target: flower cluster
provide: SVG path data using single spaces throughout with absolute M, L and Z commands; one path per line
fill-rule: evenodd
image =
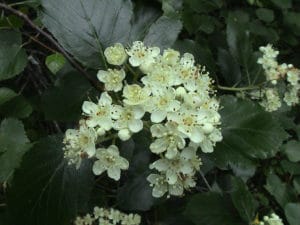
M 141 222 L 141 218 L 139 215 L 135 214 L 127 214 L 123 213 L 118 210 L 112 208 L 108 209 L 96 207 L 94 209 L 93 215 L 89 214 L 88 214 L 83 217 L 77 217 L 75 221 L 75 225 L 139 225 Z
M 291 106 L 299 103 L 300 77 L 300 70 L 296 68 L 291 64 L 285 64 L 287 63 L 279 64 L 277 61 L 277 57 L 280 51 L 275 51 L 270 44 L 264 47 L 260 47 L 260 51 L 264 54 L 258 59 L 258 63 L 262 65 L 266 77 L 266 81 L 270 83 L 272 87 L 267 87 L 259 91 L 253 91 L 251 94 L 253 98 L 257 99 L 261 99 L 260 103 L 266 110 L 271 112 L 276 110 L 281 107 L 283 101 L 289 106 Z M 279 85 L 280 82 L 284 85 Z M 283 88 L 283 91 L 279 90 Z M 282 91 L 284 94 L 280 94 Z
M 274 213 L 273 213 L 269 216 L 265 216 L 263 217 L 263 221 L 260 222 L 259 225 L 284 225 L 280 217 Z
M 190 189 L 196 185 L 194 178 L 196 172 L 200 170 L 201 161 L 197 154 L 199 148 L 206 153 L 212 152 L 216 143 L 223 139 L 219 127 L 220 123 L 219 102 L 215 97 L 211 79 L 205 68 L 195 64 L 193 55 L 186 53 L 181 56 L 179 52 L 172 49 L 166 49 L 161 53 L 159 47 L 148 47 L 136 40 L 130 48 L 126 49 L 119 43 L 106 49 L 104 53 L 108 63 L 114 68 L 99 71 L 97 76 L 99 80 L 104 83 L 105 89 L 97 102 L 87 101 L 83 103 L 82 110 L 85 117 L 82 121 L 78 130 L 67 130 L 65 138 L 65 156 L 71 163 L 75 163 L 79 166 L 83 152 L 87 157 L 97 157 L 93 169 L 94 174 L 99 175 L 106 171 L 110 178 L 119 180 L 121 170 L 126 170 L 129 166 L 128 161 L 119 155 L 119 151 L 117 145 L 112 145 L 107 148 L 96 148 L 95 146 L 101 144 L 101 140 L 107 140 L 111 137 L 117 137 L 123 141 L 130 139 L 132 135 L 141 131 L 146 123 L 150 129 L 153 141 L 149 147 L 152 153 L 156 154 L 158 159 L 150 165 L 150 169 L 158 171 L 149 175 L 148 180 L 153 188 L 153 196 L 160 197 L 165 194 L 179 196 L 183 195 L 185 189 Z

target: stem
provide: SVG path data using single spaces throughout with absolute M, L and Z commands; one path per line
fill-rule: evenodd
M 29 1 L 25 1 L 13 3 L 9 4 L 9 6 L 13 7 L 14 6 L 22 5 L 30 3 L 36 3 L 36 1 L 32 0 L 27 0 Z
M 260 89 L 260 86 L 252 86 L 237 88 L 233 87 L 229 87 L 218 85 L 217 88 L 221 90 L 234 91 L 244 91 L 251 90 Z
M 130 72 L 131 72 L 134 77 L 133 80 L 136 82 L 138 79 L 138 74 L 132 69 L 130 65 L 126 64 L 125 65 L 126 69 Z
M 202 173 L 201 169 L 199 172 L 204 182 L 209 190 L 210 191 L 212 191 L 212 188 L 205 177 L 206 176 Z
M 43 36 L 51 42 L 64 56 L 70 63 L 73 67 L 86 77 L 93 85 L 97 89 L 102 91 L 102 86 L 100 86 L 96 79 L 95 79 L 86 72 L 64 49 L 51 35 L 43 30 L 39 27 L 31 20 L 29 18 L 27 15 L 19 11 L 14 9 L 8 5 L 3 3 L 0 3 L 0 8 L 2 8 L 14 14 L 22 19 L 27 23 L 34 29 Z

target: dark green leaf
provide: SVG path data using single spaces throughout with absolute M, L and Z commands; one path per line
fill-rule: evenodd
M 249 224 L 254 220 L 256 212 L 258 205 L 258 203 L 254 198 L 243 181 L 242 180 L 237 178 L 233 178 L 233 192 L 231 193 L 231 197 L 234 205 L 237 210 L 242 218 Z
M 42 97 L 42 109 L 45 113 L 46 119 L 50 120 L 67 121 L 76 121 L 80 118 L 81 114 L 81 107 L 84 100 L 86 100 L 90 92 L 94 90 L 90 84 L 81 74 L 70 72 L 60 79 L 57 86 L 47 90 Z
M 265 22 L 272 22 L 274 19 L 274 14 L 273 10 L 268 9 L 264 8 L 260 8 L 256 10 L 256 14 L 259 19 Z
M 283 150 L 286 155 L 291 162 L 296 162 L 300 161 L 300 142 L 298 141 L 293 140 L 291 141 L 290 141 L 283 146 Z
M 1 87 L 3 88 L 0 88 L 0 105 L 1 105 L 8 101 L 17 96 L 17 94 L 12 90 L 8 88 L 5 87 Z
M 27 64 L 27 56 L 25 51 L 21 46 L 21 35 L 20 33 L 8 30 L 0 30 L 0 81 L 3 80 L 9 79 L 17 75 L 23 71 Z
M 0 182 L 4 182 L 8 180 L 12 176 L 14 171 L 19 165 L 24 154 L 31 146 L 25 132 L 23 125 L 19 120 L 13 119 L 6 119 L 1 122 L 0 128 Z
M 149 30 L 144 39 L 145 44 L 146 44 L 150 46 L 157 46 L 163 49 L 167 48 L 173 45 L 176 40 L 178 35 L 180 32 L 182 28 L 182 24 L 179 20 L 174 18 L 170 18 L 166 16 L 161 16 L 155 23 L 150 26 Z
M 74 218 L 81 210 L 85 210 L 93 183 L 93 176 L 91 172 L 91 163 L 84 161 L 80 169 L 76 170 L 74 166 L 69 166 L 63 157 L 62 144 L 62 138 L 54 137 L 47 137 L 38 142 L 24 157 L 19 170 L 16 171 L 12 184 L 8 191 L 7 203 L 8 205 L 8 212 L 14 225 L 22 225 L 26 224 L 35 225 L 51 225 L 55 224 L 64 225 L 69 225 Z
M 298 163 L 294 163 L 289 161 L 289 160 L 284 159 L 280 161 L 280 164 L 284 171 L 284 172 L 288 173 L 292 175 L 300 175 L 300 164 Z
M 240 218 L 237 214 L 232 203 L 230 199 L 225 196 L 215 193 L 202 193 L 193 195 L 188 203 L 185 211 L 185 215 L 196 225 L 214 225 L 218 224 L 227 225 L 242 225 L 244 224 Z
M 296 177 L 296 179 L 295 177 L 293 181 L 293 185 L 295 189 L 295 190 L 299 196 L 300 194 L 300 177 Z
M 189 6 L 192 10 L 197 12 L 200 13 L 205 13 L 219 9 L 223 4 L 222 0 L 185 0 L 185 3 L 189 5 Z
M 164 12 L 164 16 L 165 15 L 169 17 L 173 17 L 178 18 L 180 17 L 180 12 L 182 8 L 182 0 L 162 0 L 162 8 Z
M 284 9 L 291 8 L 292 6 L 292 0 L 271 0 L 272 3 L 278 7 L 282 9 Z
M 287 184 L 282 182 L 278 176 L 274 174 L 269 174 L 267 178 L 267 181 L 265 187 L 268 191 L 276 200 L 281 206 L 282 207 L 284 208 L 287 203 L 290 202 L 295 201 L 296 199 L 296 195 L 293 189 Z
M 91 67 L 98 68 L 102 65 L 103 67 L 105 60 L 103 54 L 105 48 L 117 42 L 125 44 L 127 43 L 131 27 L 130 22 L 132 15 L 132 5 L 131 1 L 125 0 L 100 0 L 96 1 L 92 0 L 54 0 L 50 1 L 46 0 L 42 0 L 41 2 L 44 9 L 43 23 L 52 33 L 62 46 L 82 62 Z
M 247 100 L 238 99 L 232 96 L 224 96 L 221 100 L 221 104 L 224 108 L 220 111 L 221 115 L 223 140 L 219 143 L 217 143 L 214 153 L 210 156 L 217 162 L 218 166 L 225 167 L 231 164 L 248 168 L 255 165 L 253 159 L 265 159 L 274 156 L 277 152 L 283 141 L 287 136 L 286 132 L 281 127 L 278 122 L 268 113 L 263 110 L 258 104 Z
M 0 115 L 7 117 L 25 118 L 27 117 L 31 114 L 33 110 L 31 104 L 21 95 L 15 97 L 14 98 L 0 106 Z
M 288 203 L 284 208 L 285 214 L 290 225 L 299 225 L 300 219 L 300 204 L 298 203 Z
M 61 70 L 64 65 L 66 62 L 66 60 L 63 55 L 59 53 L 57 53 L 47 56 L 45 63 L 49 70 L 54 74 L 55 74 L 60 70 Z

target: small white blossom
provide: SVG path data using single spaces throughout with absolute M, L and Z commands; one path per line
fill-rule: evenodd
M 126 52 L 125 49 L 122 44 L 118 43 L 116 43 L 116 44 L 112 46 L 105 49 L 104 54 L 108 63 L 112 65 L 121 65 L 126 61 L 127 57 L 128 57 Z
M 269 88 L 264 90 L 264 94 L 265 98 L 264 97 L 261 103 L 260 103 L 265 109 L 265 110 L 270 112 L 275 111 L 279 108 L 281 107 L 281 102 L 277 89 L 271 88 Z
M 115 69 L 108 69 L 107 71 L 101 70 L 98 72 L 97 76 L 99 80 L 105 84 L 105 89 L 108 91 L 112 91 L 117 92 L 121 90 L 122 90 L 123 85 L 122 82 L 125 77 L 125 72 L 123 69 L 119 70 Z
M 108 149 L 102 148 L 100 148 L 96 150 L 96 157 L 98 160 L 94 163 L 93 167 L 93 171 L 95 175 L 99 175 L 106 171 L 109 177 L 115 180 L 119 180 L 120 176 L 121 170 L 125 170 L 128 169 L 129 165 L 128 161 L 124 158 L 119 155 L 119 151 L 117 146 L 113 145 L 112 145 L 107 148 Z
M 123 102 L 128 105 L 139 105 L 143 104 L 148 100 L 151 93 L 150 89 L 149 89 L 146 87 L 142 88 L 142 87 L 136 84 L 132 84 L 134 85 L 126 85 L 123 90 L 123 95 L 124 99 Z

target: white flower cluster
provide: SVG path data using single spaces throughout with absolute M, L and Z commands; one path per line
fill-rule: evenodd
M 263 217 L 263 221 L 260 222 L 259 225 L 284 225 L 280 217 L 274 213 L 273 213 L 269 216 L 265 216 Z
M 120 179 L 120 171 L 128 168 L 128 161 L 120 156 L 117 146 L 113 145 L 105 149 L 95 147 L 97 142 L 116 132 L 118 137 L 124 141 L 130 139 L 132 135 L 142 130 L 144 123 L 150 124 L 150 130 L 154 141 L 150 146 L 150 150 L 160 158 L 149 167 L 158 171 L 147 178 L 153 187 L 153 196 L 160 197 L 165 194 L 178 196 L 182 195 L 184 190 L 195 186 L 194 175 L 200 168 L 201 161 L 197 155 L 197 150 L 200 149 L 206 153 L 212 152 L 216 143 L 223 139 L 219 127 L 220 123 L 219 104 L 214 95 L 212 88 L 212 81 L 204 67 L 196 65 L 193 55 L 186 53 L 181 56 L 179 52 L 172 49 L 165 49 L 161 55 L 159 47 L 148 47 L 139 41 L 135 41 L 130 49 L 126 49 L 120 44 L 107 48 L 104 53 L 108 63 L 115 67 L 111 69 L 98 71 L 98 79 L 104 83 L 106 91 L 102 93 L 97 103 L 90 101 L 84 101 L 82 108 L 85 118 L 78 130 L 67 130 L 65 138 L 65 155 L 71 163 L 80 164 L 80 158 L 83 153 L 89 157 L 94 157 L 98 159 L 94 164 L 93 171 L 97 176 L 107 170 L 108 176 L 116 180 Z M 144 115 L 151 121 L 142 121 Z
M 272 87 L 266 88 L 261 90 L 261 92 L 255 91 L 251 92 L 253 98 L 262 99 L 261 104 L 266 110 L 271 112 L 276 110 L 281 107 L 282 103 L 282 99 L 288 106 L 291 106 L 299 103 L 300 77 L 300 70 L 296 68 L 291 64 L 279 64 L 276 59 L 280 51 L 275 51 L 269 43 L 266 47 L 260 47 L 260 51 L 264 54 L 258 59 L 258 63 L 261 64 L 264 70 L 267 81 L 271 83 Z M 279 80 L 285 82 L 285 91 L 284 96 L 279 96 L 279 89 L 278 84 Z
M 108 209 L 96 207 L 94 209 L 93 215 L 89 214 L 88 214 L 83 217 L 77 217 L 75 221 L 75 225 L 139 225 L 141 222 L 141 217 L 137 214 L 127 214 L 123 213 L 118 210 L 112 208 Z

